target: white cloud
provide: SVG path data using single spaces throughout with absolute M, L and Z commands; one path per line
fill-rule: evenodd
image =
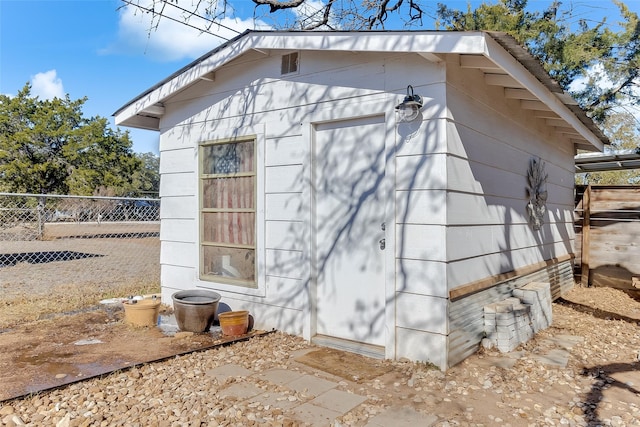
M 39 73 L 32 77 L 31 82 L 32 87 L 31 92 L 31 96 L 37 96 L 41 99 L 51 100 L 55 97 L 64 98 L 65 94 L 62 81 L 57 75 L 56 70 L 50 70 L 45 72 Z
M 568 89 L 575 92 L 582 91 L 589 85 L 593 85 L 597 84 L 600 88 L 607 89 L 612 88 L 614 84 L 610 79 L 601 63 L 598 63 L 588 69 L 587 76 L 582 76 L 575 79 L 570 85 Z
M 195 16 L 191 16 L 187 26 L 184 22 L 184 12 L 179 10 L 170 3 L 166 3 L 162 13 L 166 16 L 152 22 L 152 14 L 142 11 L 136 7 L 128 5 L 120 9 L 119 27 L 117 41 L 112 45 L 103 51 L 103 53 L 144 53 L 157 60 L 170 61 L 185 59 L 194 59 L 250 28 L 261 27 L 265 26 L 260 22 L 254 22 L 251 18 L 246 20 L 225 18 L 221 20 L 215 25 L 204 19 Z M 151 0 L 140 0 L 140 6 L 147 7 L 151 5 Z M 158 28 L 149 30 L 156 23 Z M 207 32 L 200 31 L 207 28 Z
M 591 67 L 587 73 L 587 77 L 583 76 L 576 79 L 572 82 L 568 89 L 573 92 L 578 92 L 586 89 L 588 85 L 596 86 L 603 90 L 606 90 L 615 87 L 615 83 L 609 77 L 602 64 L 598 63 Z M 640 108 L 634 105 L 627 99 L 618 102 L 620 103 L 612 108 L 615 111 L 627 113 L 633 115 L 637 123 L 640 124 Z M 633 86 L 631 90 L 634 97 L 640 97 L 640 90 Z

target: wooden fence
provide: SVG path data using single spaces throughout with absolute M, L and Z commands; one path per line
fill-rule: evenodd
M 577 282 L 584 286 L 608 286 L 627 290 L 636 289 L 634 277 L 640 278 L 640 186 L 576 186 L 575 232 L 576 236 L 574 270 Z

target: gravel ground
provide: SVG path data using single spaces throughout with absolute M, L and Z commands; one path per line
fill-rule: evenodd
M 364 426 L 374 416 L 391 407 L 406 407 L 438 417 L 437 426 L 501 425 L 506 426 L 548 426 L 565 425 L 588 426 L 640 426 L 640 376 L 638 323 L 640 319 L 640 303 L 621 291 L 610 289 L 577 288 L 570 292 L 564 301 L 553 303 L 553 325 L 508 356 L 484 350 L 444 373 L 431 369 L 425 364 L 402 361 L 388 362 L 391 371 L 379 377 L 365 380 L 341 379 L 339 389 L 366 396 L 367 400 L 336 421 L 334 425 Z M 240 365 L 256 373 L 275 368 L 303 371 L 322 376 L 322 372 L 296 362 L 296 354 L 311 346 L 302 339 L 279 333 L 269 335 L 227 347 L 196 353 L 115 373 L 100 379 L 94 379 L 49 392 L 0 404 L 0 425 L 109 426 L 233 426 L 258 425 L 285 426 L 304 425 L 286 411 L 245 401 L 221 398 L 216 392 L 237 382 L 250 383 L 266 391 L 286 392 L 290 401 L 304 401 L 311 398 L 301 393 L 289 392 L 256 376 L 234 378 L 221 382 L 208 372 L 224 364 Z M 553 339 L 568 336 L 574 339 L 566 366 L 553 366 L 540 362 L 539 355 L 553 351 Z

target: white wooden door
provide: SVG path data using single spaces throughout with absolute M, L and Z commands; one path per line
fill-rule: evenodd
M 315 130 L 315 210 L 317 291 L 316 318 L 316 334 L 374 345 L 384 345 L 385 278 L 384 257 L 384 216 L 385 132 L 384 117 L 371 117 L 318 125 Z

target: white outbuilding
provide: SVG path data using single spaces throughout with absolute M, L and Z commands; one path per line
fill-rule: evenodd
M 600 151 L 608 141 L 571 98 L 552 80 L 535 58 L 503 32 L 271 32 L 249 31 L 218 47 L 130 101 L 114 114 L 117 125 L 160 131 L 161 263 L 162 300 L 169 304 L 175 291 L 197 288 L 215 290 L 232 309 L 249 309 L 258 328 L 283 330 L 314 342 L 372 356 L 428 361 L 445 370 L 476 351 L 487 330 L 485 310 L 530 283 L 544 283 L 554 298 L 573 286 L 574 155 L 577 149 Z

